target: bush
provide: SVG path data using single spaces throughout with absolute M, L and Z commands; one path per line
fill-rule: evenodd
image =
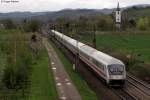
M 15 29 L 16 28 L 16 24 L 10 19 L 4 19 L 6 20 L 2 20 L 3 25 L 4 23 L 4 28 L 7 29 Z
M 18 89 L 23 87 L 25 83 L 28 79 L 28 75 L 29 76 L 31 71 L 29 70 L 31 70 L 30 66 L 32 62 L 32 57 L 31 52 L 29 46 L 29 44 L 27 44 L 23 41 L 16 42 L 18 41 L 16 40 L 21 38 L 15 37 L 18 36 L 18 33 L 14 38 L 14 39 L 13 43 L 12 41 L 7 41 L 9 42 L 5 45 L 3 45 L 3 49 L 7 50 L 2 52 L 7 54 L 7 60 L 6 67 L 5 67 L 3 76 L 2 81 L 7 88 L 10 89 Z
M 3 81 L 6 87 L 12 89 L 14 89 L 21 88 L 26 80 L 28 79 L 28 76 L 30 72 L 30 68 L 31 62 L 32 61 L 31 56 L 23 52 L 22 55 L 18 55 L 21 56 L 17 58 L 16 62 L 14 62 L 14 57 L 9 57 L 7 62 L 8 62 L 5 70 L 4 71 Z
M 140 18 L 137 24 L 138 29 L 143 30 L 147 30 L 149 27 L 149 21 L 147 17 L 142 17 L 144 18 Z
M 14 88 L 16 83 L 15 80 L 16 80 L 15 77 L 15 73 L 13 67 L 11 66 L 12 67 L 7 67 L 4 71 L 4 73 L 3 82 L 8 89 L 13 89 Z
M 136 21 L 134 19 L 130 19 L 129 22 L 129 26 L 133 28 L 136 27 Z
M 26 22 L 28 21 L 24 22 L 23 29 L 27 32 L 36 32 L 40 29 L 41 25 L 41 23 L 40 22 L 35 20 L 31 20 L 31 21 Z

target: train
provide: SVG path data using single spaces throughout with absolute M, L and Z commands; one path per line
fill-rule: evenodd
M 74 39 L 59 32 L 55 30 L 51 30 L 51 36 L 52 36 L 74 54 L 78 54 L 79 58 L 91 68 L 98 76 L 104 80 L 107 85 L 116 86 L 124 86 L 126 78 L 126 68 L 125 64 L 121 61 L 107 54 L 97 50 L 89 46 Z

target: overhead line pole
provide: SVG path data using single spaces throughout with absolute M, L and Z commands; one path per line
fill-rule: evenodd
M 79 62 L 79 47 L 78 42 L 79 44 L 79 39 L 76 35 L 76 40 L 77 44 L 76 42 L 77 49 L 75 62 L 75 67 L 78 68 Z M 75 23 L 75 32 L 77 35 L 77 25 Z
M 96 50 L 96 25 L 93 26 L 94 30 L 94 35 L 93 33 L 94 36 L 93 41 L 93 45 Z

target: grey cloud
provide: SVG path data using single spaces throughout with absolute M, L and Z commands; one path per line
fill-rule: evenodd
M 74 8 L 72 9 L 79 8 L 90 8 L 88 9 L 92 8 L 96 9 L 107 8 L 112 8 L 116 7 L 118 0 L 19 0 L 19 3 L 13 3 L 15 4 L 11 3 L 8 4 L 4 3 L 0 3 L 0 12 L 4 12 L 17 11 L 35 11 L 33 12 L 38 11 L 54 11 L 63 9 L 68 8 Z M 150 4 L 150 0 L 120 0 L 120 5 L 123 7 L 136 4 Z

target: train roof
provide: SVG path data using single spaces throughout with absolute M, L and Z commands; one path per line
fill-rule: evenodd
M 78 47 L 81 51 L 85 53 L 89 56 L 98 61 L 106 65 L 118 64 L 125 65 L 122 63 L 123 62 L 107 54 L 97 50 L 83 43 L 79 42 L 78 43 Z M 71 38 L 65 35 L 64 34 L 63 38 L 70 43 L 75 46 L 77 46 L 77 40 Z M 56 34 L 59 34 L 57 35 L 62 36 L 62 34 L 56 31 L 55 30 Z
M 86 53 L 94 59 L 101 62 L 106 65 L 119 64 L 124 65 L 121 61 L 107 54 L 97 50 L 87 45 L 85 45 L 80 48 L 80 49 Z

